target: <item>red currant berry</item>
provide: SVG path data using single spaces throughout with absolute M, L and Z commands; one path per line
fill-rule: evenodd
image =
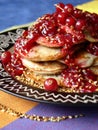
M 62 11 L 65 5 L 62 3 L 60 3 L 56 5 L 56 12 L 58 12 Z
M 45 90 L 50 91 L 56 91 L 58 89 L 58 85 L 56 80 L 53 78 L 49 78 L 45 80 L 44 84 Z
M 86 25 L 86 24 L 85 20 L 81 19 L 79 19 L 76 23 L 75 28 L 78 30 L 84 30 L 84 29 Z
M 5 64 L 9 63 L 11 60 L 11 53 L 8 51 L 4 51 L 6 52 L 2 53 L 1 58 L 2 63 Z
M 71 4 L 66 4 L 64 8 L 65 15 L 66 14 L 72 14 L 74 9 L 73 5 Z
M 98 56 L 98 42 L 95 43 L 91 42 L 87 47 L 87 51 L 92 54 L 96 56 Z
M 65 24 L 65 19 L 66 17 L 64 12 L 60 12 L 59 14 L 58 12 L 57 19 L 57 23 L 60 24 Z
M 83 15 L 82 10 L 75 8 L 74 11 L 73 15 L 75 18 L 79 18 Z
M 69 26 L 73 26 L 74 27 L 76 21 L 75 20 L 73 17 L 68 17 L 66 20 L 66 24 Z

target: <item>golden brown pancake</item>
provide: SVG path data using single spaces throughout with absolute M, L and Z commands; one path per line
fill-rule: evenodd
M 30 60 L 38 62 L 41 61 L 52 61 L 57 60 L 65 56 L 63 55 L 60 48 L 49 48 L 44 46 L 38 45 L 36 46 L 35 46 L 31 49 L 30 50 L 26 56 L 24 57 Z
M 27 69 L 24 73 L 24 75 L 26 79 L 32 81 L 30 82 L 34 82 L 38 83 L 38 85 L 44 86 L 44 84 L 45 80 L 49 78 L 53 78 L 56 79 L 57 82 L 60 87 L 66 87 L 64 84 L 62 76 L 59 74 L 47 75 L 46 73 L 46 75 L 34 73 L 33 71 Z
M 82 68 L 84 68 L 89 67 L 93 65 L 94 61 L 96 58 L 97 57 L 85 51 L 80 51 L 77 55 L 75 59 L 75 63 L 77 64 Z
M 94 61 L 93 66 L 98 66 L 98 56 L 97 56 Z
M 90 67 L 90 69 L 94 74 L 98 76 L 98 66 L 94 66 Z
M 62 69 L 63 71 L 66 67 L 67 66 L 57 61 L 49 62 L 33 62 L 27 59 L 22 59 L 22 62 L 25 67 L 36 73 L 41 74 L 57 74 L 61 72 L 62 72 Z

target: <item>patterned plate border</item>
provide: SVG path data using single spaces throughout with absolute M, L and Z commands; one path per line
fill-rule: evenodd
M 5 71 L 3 67 L 1 61 L 0 64 L 0 89 L 4 91 L 14 95 L 20 97 L 30 100 L 39 102 L 52 103 L 58 104 L 71 105 L 90 105 L 98 105 L 98 93 L 81 93 L 83 94 L 75 93 L 69 93 L 47 92 L 43 90 L 37 89 L 23 84 L 19 82 L 14 79 L 7 73 Z M 0 55 L 6 50 L 10 49 L 14 44 L 16 40 L 22 33 L 25 28 L 17 28 L 19 29 L 14 29 L 0 34 Z

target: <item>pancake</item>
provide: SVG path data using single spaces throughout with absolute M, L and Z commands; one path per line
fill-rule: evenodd
M 90 69 L 94 74 L 98 76 L 98 66 L 94 66 L 90 67 Z
M 27 69 L 24 73 L 24 75 L 27 81 L 31 81 L 28 83 L 34 83 L 35 81 L 36 85 L 34 86 L 38 85 L 38 87 L 42 86 L 42 89 L 44 87 L 44 83 L 46 79 L 51 78 L 57 79 L 56 80 L 58 84 L 58 86 L 63 87 L 67 88 L 66 87 L 64 84 L 62 76 L 59 74 L 49 75 L 45 74 L 47 75 L 43 74 L 45 75 L 41 74 L 34 73 L 33 71 Z
M 61 63 L 56 61 L 52 62 L 33 62 L 27 59 L 23 59 L 22 57 L 22 62 L 25 67 L 38 74 L 57 74 L 61 72 L 62 72 L 62 69 L 63 71 L 66 67 L 67 66 Z
M 49 48 L 44 46 L 39 45 L 35 46 L 31 49 L 30 50 L 26 56 L 24 57 L 32 61 L 37 61 L 35 62 L 44 61 L 52 61 L 57 60 L 64 57 L 64 54 L 62 53 L 60 48 Z
M 80 51 L 77 55 L 75 59 L 75 63 L 82 68 L 84 68 L 89 67 L 93 65 L 96 58 L 97 57 L 85 51 Z
M 97 56 L 94 61 L 93 66 L 98 66 L 98 56 Z
M 53 37 L 48 37 L 40 36 L 36 41 L 38 44 L 43 45 L 47 47 L 53 48 L 58 47 L 62 47 L 62 44 L 64 44 L 64 42 L 63 40 L 60 44 L 58 41 L 59 41 L 59 38 L 56 38 L 56 35 L 53 39 Z

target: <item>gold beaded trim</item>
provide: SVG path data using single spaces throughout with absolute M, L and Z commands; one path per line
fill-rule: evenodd
M 82 117 L 84 117 L 84 114 L 75 115 L 61 116 L 62 117 L 59 116 L 55 117 L 51 116 L 51 117 L 46 116 L 42 116 L 34 115 L 36 114 L 31 115 L 24 113 L 18 112 L 13 109 L 1 104 L 0 105 L 0 110 L 1 112 L 5 112 L 13 116 L 21 118 L 24 118 L 36 121 L 40 121 L 49 122 L 47 121 L 53 122 L 57 122 L 62 121 L 68 119 L 72 119 Z

